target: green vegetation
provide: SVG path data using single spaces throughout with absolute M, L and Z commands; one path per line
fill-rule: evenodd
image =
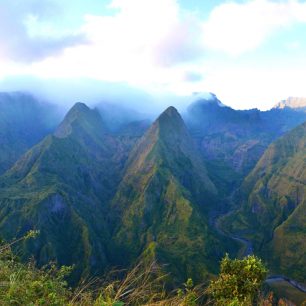
M 164 280 L 168 275 L 162 274 L 156 263 L 146 265 L 143 263 L 138 264 L 126 274 L 121 271 L 116 272 L 122 277 L 120 278 L 110 274 L 109 278 L 102 282 L 97 279 L 92 279 L 86 282 L 81 282 L 79 286 L 72 288 L 68 287 L 66 279 L 73 268 L 63 266 L 58 270 L 54 264 L 47 265 L 39 269 L 36 267 L 34 262 L 25 263 L 21 263 L 11 250 L 12 245 L 28 240 L 36 236 L 35 232 L 31 231 L 25 236 L 9 244 L 1 244 L 0 249 L 0 304 L 4 306 L 21 305 L 59 305 L 68 305 L 72 306 L 77 305 L 112 306 L 135 305 L 169 305 L 196 306 L 200 296 L 199 287 L 194 287 L 191 279 L 188 280 L 182 289 L 177 290 L 177 294 L 169 294 L 164 290 L 165 284 Z
M 187 108 L 186 121 L 193 137 L 196 141 L 200 150 L 201 154 L 213 164 L 218 166 L 213 168 L 212 175 L 223 179 L 213 182 L 220 182 L 224 189 L 230 191 L 226 194 L 229 195 L 233 189 L 254 167 L 269 144 L 289 130 L 304 122 L 306 118 L 306 113 L 287 108 L 281 109 L 273 109 L 269 111 L 262 112 L 256 109 L 240 111 L 235 110 L 229 107 L 220 107 L 220 102 L 215 95 L 211 100 L 201 99 L 193 103 Z
M 4 238 L 9 239 L 22 236 L 28 229 L 39 229 L 41 234 L 35 243 L 26 240 L 18 248 L 24 261 L 33 255 L 40 267 L 54 260 L 58 265 L 75 266 L 70 276 L 70 282 L 74 283 L 85 276 L 101 274 L 112 266 L 128 267 L 134 264 L 141 256 L 147 260 L 156 260 L 170 264 L 166 270 L 172 272 L 174 282 L 181 283 L 189 276 L 198 281 L 218 272 L 218 260 L 233 247 L 227 248 L 227 241 L 208 226 L 208 214 L 217 202 L 217 189 L 208 176 L 206 168 L 201 158 L 197 153 L 183 120 L 174 108 L 170 108 L 163 113 L 133 149 L 127 160 L 126 146 L 106 132 L 102 119 L 98 112 L 78 102 L 69 112 L 54 134 L 47 137 L 29 151 L 7 172 L 0 179 L 0 231 Z
M 107 208 L 106 204 L 112 196 L 118 180 L 118 166 L 121 162 L 119 157 L 119 161 L 110 160 L 115 144 L 104 132 L 103 123 L 98 112 L 90 109 L 83 104 L 79 103 L 72 108 L 56 131 L 54 135 L 50 135 L 30 150 L 7 172 L 0 179 L 1 192 L 0 199 L 0 230 L 3 237 L 8 240 L 22 236 L 28 229 L 39 229 L 41 234 L 36 242 L 26 241 L 19 247 L 23 260 L 27 260 L 32 255 L 41 267 L 51 261 L 55 261 L 60 265 L 76 265 L 71 275 L 71 281 L 75 281 L 90 274 L 97 273 L 102 273 L 108 263 L 106 256 L 106 241 L 109 235 L 105 220 Z
M 120 271 L 115 271 L 103 281 L 95 279 L 85 282 L 81 282 L 79 286 L 73 288 L 69 288 L 65 279 L 73 268 L 63 266 L 58 270 L 53 263 L 39 269 L 35 266 L 34 262 L 21 263 L 16 256 L 12 254 L 11 245 L 36 237 L 37 233 L 32 231 L 25 236 L 9 244 L 1 244 L 0 249 L 0 304 L 4 306 L 19 305 L 56 305 L 61 306 L 65 305 L 74 306 L 78 305 L 109 306 L 139 305 L 146 306 L 181 306 L 216 305 L 250 305 L 250 301 L 256 298 L 266 272 L 260 260 L 254 257 L 249 257 L 243 260 L 231 260 L 226 256 L 221 262 L 221 272 L 217 280 L 211 282 L 207 291 L 203 285 L 194 286 L 192 279 L 188 279 L 181 288 L 170 291 L 165 290 L 166 279 L 168 275 L 164 274 L 155 262 L 150 264 L 142 262 L 137 265 L 127 273 Z M 207 292 L 211 298 L 208 302 Z
M 241 260 L 236 259 L 232 260 L 227 255 L 222 260 L 221 265 L 221 269 L 219 277 L 216 280 L 212 281 L 208 289 L 209 294 L 211 295 L 215 305 L 239 305 L 243 306 L 252 305 L 258 297 L 261 286 L 267 275 L 267 271 L 260 259 L 259 259 L 254 256 L 249 256 Z
M 166 271 L 170 271 L 174 282 L 181 283 L 188 277 L 192 277 L 196 281 L 200 281 L 218 272 L 218 262 L 228 249 L 233 251 L 225 239 L 208 226 L 208 214 L 217 202 L 217 190 L 209 177 L 205 166 L 195 148 L 192 140 L 182 119 L 176 110 L 172 107 L 167 109 L 155 122 L 134 148 L 127 163 L 126 171 L 112 202 L 112 210 L 117 212 L 112 243 L 116 245 L 113 257 L 117 259 L 119 264 L 129 265 L 139 257 L 143 257 L 150 253 L 151 258 L 168 264 Z
M 239 234 L 253 241 L 255 251 L 269 262 L 269 266 L 274 274 L 283 274 L 304 282 L 306 273 L 306 246 L 305 241 L 306 225 L 306 158 L 306 122 L 282 137 L 270 146 L 251 173 L 245 180 L 240 190 L 240 194 L 243 205 L 241 209 L 224 220 L 223 225 L 229 232 Z
M 262 149 L 262 144 L 249 135 L 239 136 L 219 130 L 218 135 L 203 136 L 201 146 L 217 146 L 222 152 L 222 143 L 234 142 L 217 158 L 224 159 L 222 163 L 215 159 L 208 162 L 204 161 L 180 115 L 172 106 L 161 114 L 148 131 L 134 144 L 137 138 L 122 134 L 118 135 L 109 133 L 98 111 L 90 109 L 84 104 L 78 102 L 68 113 L 54 134 L 48 136 L 26 153 L 13 167 L 0 177 L 0 233 L 7 241 L 22 236 L 29 230 L 36 229 L 41 232 L 35 241 L 27 239 L 12 247 L 25 263 L 33 256 L 36 264 L 23 265 L 14 258 L 12 269 L 21 269 L 23 274 L 30 268 L 29 281 L 38 278 L 44 287 L 50 286 L 45 282 L 50 274 L 55 288 L 62 285 L 65 302 L 73 300 L 79 303 L 88 299 L 84 305 L 112 305 L 129 304 L 128 297 L 140 305 L 150 302 L 143 299 L 145 287 L 150 286 L 148 297 L 157 305 L 196 305 L 203 302 L 203 287 L 194 286 L 191 280 L 187 281 L 182 289 L 175 293 L 168 295 L 163 288 L 175 288 L 191 277 L 195 284 L 207 281 L 217 275 L 221 258 L 228 252 L 233 256 L 237 255 L 236 243 L 224 236 L 223 230 L 214 228 L 216 212 L 221 211 L 232 198 L 233 191 L 241 179 L 241 173 L 249 169 Z M 303 280 L 305 273 L 305 170 L 305 123 L 272 145 L 245 181 L 240 191 L 243 207 L 236 213 L 228 216 L 224 223 L 229 232 L 251 239 L 254 243 L 254 248 L 269 264 L 272 270 Z M 77 291 L 69 289 L 65 281 L 71 286 L 76 286 L 81 280 L 94 275 L 101 276 L 116 266 L 120 269 L 129 269 L 140 261 L 145 265 L 137 270 L 141 277 L 134 276 L 130 279 L 134 286 L 129 287 L 123 273 L 113 280 L 89 290 L 81 288 Z M 159 284 L 152 284 L 150 275 L 147 283 L 143 281 L 143 273 L 152 261 L 162 266 L 161 275 L 167 275 Z M 54 269 L 50 262 L 56 263 L 57 267 L 73 265 L 72 271 Z M 243 116 L 247 128 L 249 115 L 257 122 L 255 111 Z M 243 291 L 242 295 L 251 301 L 257 289 L 252 292 Z M 225 258 L 232 268 L 240 263 Z M 236 155 L 230 164 L 225 155 Z M 47 299 L 43 289 L 40 298 Z M 214 125 L 214 120 L 209 120 L 208 126 Z M 235 284 L 229 276 L 229 286 Z M 238 294 L 235 302 L 242 303 Z M 216 300 L 219 293 L 212 290 Z M 137 293 L 137 297 L 126 292 Z M 166 299 L 168 304 L 161 304 Z
M 69 274 L 71 269 L 64 266 L 59 269 L 58 270 L 54 264 L 51 264 L 40 269 L 36 268 L 34 262 L 31 261 L 25 264 L 20 262 L 16 256 L 12 252 L 11 247 L 16 244 L 34 237 L 36 237 L 37 232 L 31 231 L 25 236 L 9 244 L 1 244 L 0 249 L 0 305 L 64 305 L 69 297 L 69 292 L 65 278 Z

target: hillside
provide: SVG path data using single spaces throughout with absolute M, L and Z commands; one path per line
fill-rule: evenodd
M 33 255 L 40 266 L 54 259 L 60 265 L 77 265 L 72 278 L 76 280 L 85 275 L 99 274 L 114 266 L 128 267 L 140 258 L 164 263 L 173 280 L 180 282 L 191 276 L 195 281 L 217 274 L 218 263 L 226 251 L 236 255 L 237 239 L 227 239 L 219 228 L 215 229 L 216 219 L 221 212 L 230 209 L 232 197 L 228 198 L 244 177 L 248 168 L 260 158 L 260 152 L 278 135 L 303 118 L 303 112 L 276 110 L 264 113 L 255 110 L 239 112 L 211 100 L 206 102 L 200 101 L 193 105 L 185 117 L 188 126 L 174 107 L 167 108 L 148 129 L 149 121 L 125 116 L 119 112 L 119 125 L 111 118 L 112 128 L 102 119 L 108 116 L 81 103 L 76 103 L 56 129 L 28 151 L 0 179 L 0 234 L 7 239 L 21 236 L 30 229 L 38 229 L 41 233 L 37 241 L 24 243 L 20 249 L 25 259 Z M 302 234 L 295 235 L 298 244 L 303 240 L 303 216 L 299 211 L 304 206 L 305 180 L 304 174 L 305 138 L 304 124 L 272 144 L 240 188 L 241 197 L 236 199 L 237 206 L 243 202 L 243 208 L 228 219 L 227 226 L 230 231 L 252 239 L 256 251 L 270 261 L 270 266 L 280 264 L 285 272 L 290 271 L 289 262 L 300 267 L 301 263 L 276 256 L 284 252 L 290 257 L 295 255 L 280 249 L 283 245 L 278 242 L 283 236 L 290 237 L 293 223 L 302 225 L 297 228 Z M 239 170 L 234 167 L 233 158 L 238 151 L 244 153 L 236 156 L 244 166 Z M 242 150 L 252 140 L 258 142 L 248 149 Z
M 40 266 L 54 259 L 59 265 L 77 265 L 72 278 L 76 280 L 83 275 L 102 273 L 105 269 L 118 265 L 127 267 L 140 257 L 156 258 L 158 262 L 167 263 L 172 274 L 180 281 L 184 281 L 187 276 L 192 276 L 198 279 L 217 272 L 218 262 L 226 251 L 233 251 L 234 245 L 230 245 L 211 228 L 207 215 L 218 206 L 218 190 L 210 179 L 203 161 L 196 148 L 181 117 L 173 106 L 167 109 L 140 139 L 137 133 L 142 122 L 135 122 L 127 135 L 118 131 L 115 135 L 109 132 L 98 111 L 90 109 L 83 103 L 76 103 L 53 134 L 49 135 L 31 149 L 17 161 L 15 165 L 0 178 L 0 233 L 6 240 L 21 236 L 30 229 L 40 230 L 41 234 L 35 243 L 26 242 L 20 249 L 25 259 L 33 255 Z
M 306 222 L 306 159 L 306 122 L 288 133 L 275 142 L 269 147 L 250 174 L 245 180 L 240 190 L 240 196 L 243 203 L 242 208 L 236 213 L 230 216 L 226 222 L 228 229 L 233 233 L 239 233 L 252 240 L 256 251 L 268 260 L 273 272 L 287 275 L 306 282 L 306 250 L 305 246 Z
M 55 259 L 60 265 L 67 265 L 76 264 L 75 276 L 79 277 L 82 273 L 93 272 L 98 273 L 107 265 L 105 243 L 108 236 L 105 220 L 106 204 L 111 198 L 118 183 L 121 164 L 121 151 L 115 140 L 105 132 L 103 122 L 97 110 L 90 110 L 85 104 L 77 103 L 68 113 L 53 135 L 48 136 L 38 144 L 28 151 L 0 180 L 1 191 L 0 195 L 0 232 L 6 239 L 22 235 L 29 229 L 38 229 L 41 233 L 38 240 L 33 243 L 26 243 L 23 247 L 23 256 L 30 256 L 34 255 L 40 265 Z
M 237 188 L 243 179 L 254 167 L 268 146 L 279 137 L 299 124 L 303 123 L 306 119 L 306 113 L 297 111 L 289 108 L 281 109 L 273 109 L 263 112 L 256 109 L 248 110 L 235 110 L 222 104 L 214 94 L 211 99 L 201 99 L 191 104 L 184 115 L 184 118 L 192 136 L 195 140 L 198 147 L 203 157 L 208 161 L 207 165 L 211 173 L 211 177 L 218 186 L 228 195 L 236 188 Z
M 112 203 L 112 207 L 116 212 L 114 231 L 112 242 L 116 244 L 117 250 L 113 256 L 119 263 L 127 264 L 136 260 L 139 256 L 152 258 L 168 265 L 167 269 L 182 282 L 188 275 L 198 281 L 217 271 L 217 263 L 226 250 L 230 250 L 232 246 L 227 249 L 227 243 L 208 224 L 208 212 L 217 205 L 217 189 L 209 178 L 205 165 L 199 155 L 183 121 L 175 108 L 170 107 L 162 113 L 136 145 L 130 154 L 123 179 L 120 184 Z

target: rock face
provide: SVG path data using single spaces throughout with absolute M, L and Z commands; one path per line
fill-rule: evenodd
M 306 159 L 306 122 L 288 133 L 275 142 L 269 147 L 250 174 L 245 180 L 241 188 L 241 193 L 244 204 L 239 211 L 231 216 L 227 222 L 232 232 L 241 232 L 253 241 L 256 251 L 265 256 L 276 273 L 287 275 L 305 282 L 306 269 L 306 247 L 305 243 L 306 231 Z
M 281 101 L 274 106 L 274 108 L 279 109 L 289 108 L 302 111 L 306 111 L 306 98 L 296 97 L 289 97 L 288 99 L 284 100 Z

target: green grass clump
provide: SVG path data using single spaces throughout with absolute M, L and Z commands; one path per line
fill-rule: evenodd
M 103 280 L 95 278 L 81 282 L 74 288 L 69 288 L 66 279 L 73 268 L 64 266 L 58 268 L 53 264 L 37 269 L 34 262 L 23 263 L 12 253 L 11 246 L 22 241 L 35 237 L 38 233 L 31 231 L 26 236 L 7 244 L 1 244 L 0 249 L 0 305 L 32 305 L 77 306 L 75 305 L 86 306 L 90 305 L 97 306 L 188 306 L 213 305 L 251 305 L 256 299 L 257 305 L 271 305 L 268 300 L 260 298 L 259 290 L 266 275 L 266 270 L 259 258 L 250 256 L 242 260 L 232 260 L 227 256 L 221 261 L 221 271 L 219 277 L 211 283 L 207 290 L 203 284 L 195 285 L 190 277 L 180 288 L 172 289 L 167 288 L 167 278 L 169 277 L 155 261 L 149 262 L 142 261 L 126 272 L 121 270 L 112 272 Z

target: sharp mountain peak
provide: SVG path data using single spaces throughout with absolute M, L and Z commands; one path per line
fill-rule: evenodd
M 160 115 L 153 124 L 152 128 L 157 127 L 157 126 L 161 129 L 171 128 L 176 129 L 174 128 L 179 129 L 186 126 L 181 116 L 175 107 L 171 106 L 170 106 L 162 113 Z
M 86 104 L 81 102 L 77 102 L 68 112 L 62 122 L 55 131 L 54 135 L 59 138 L 64 138 L 71 134 L 72 130 L 73 130 L 73 126 L 78 126 L 90 133 L 95 132 L 102 131 L 104 130 L 104 126 L 102 118 L 98 110 L 89 108 Z

